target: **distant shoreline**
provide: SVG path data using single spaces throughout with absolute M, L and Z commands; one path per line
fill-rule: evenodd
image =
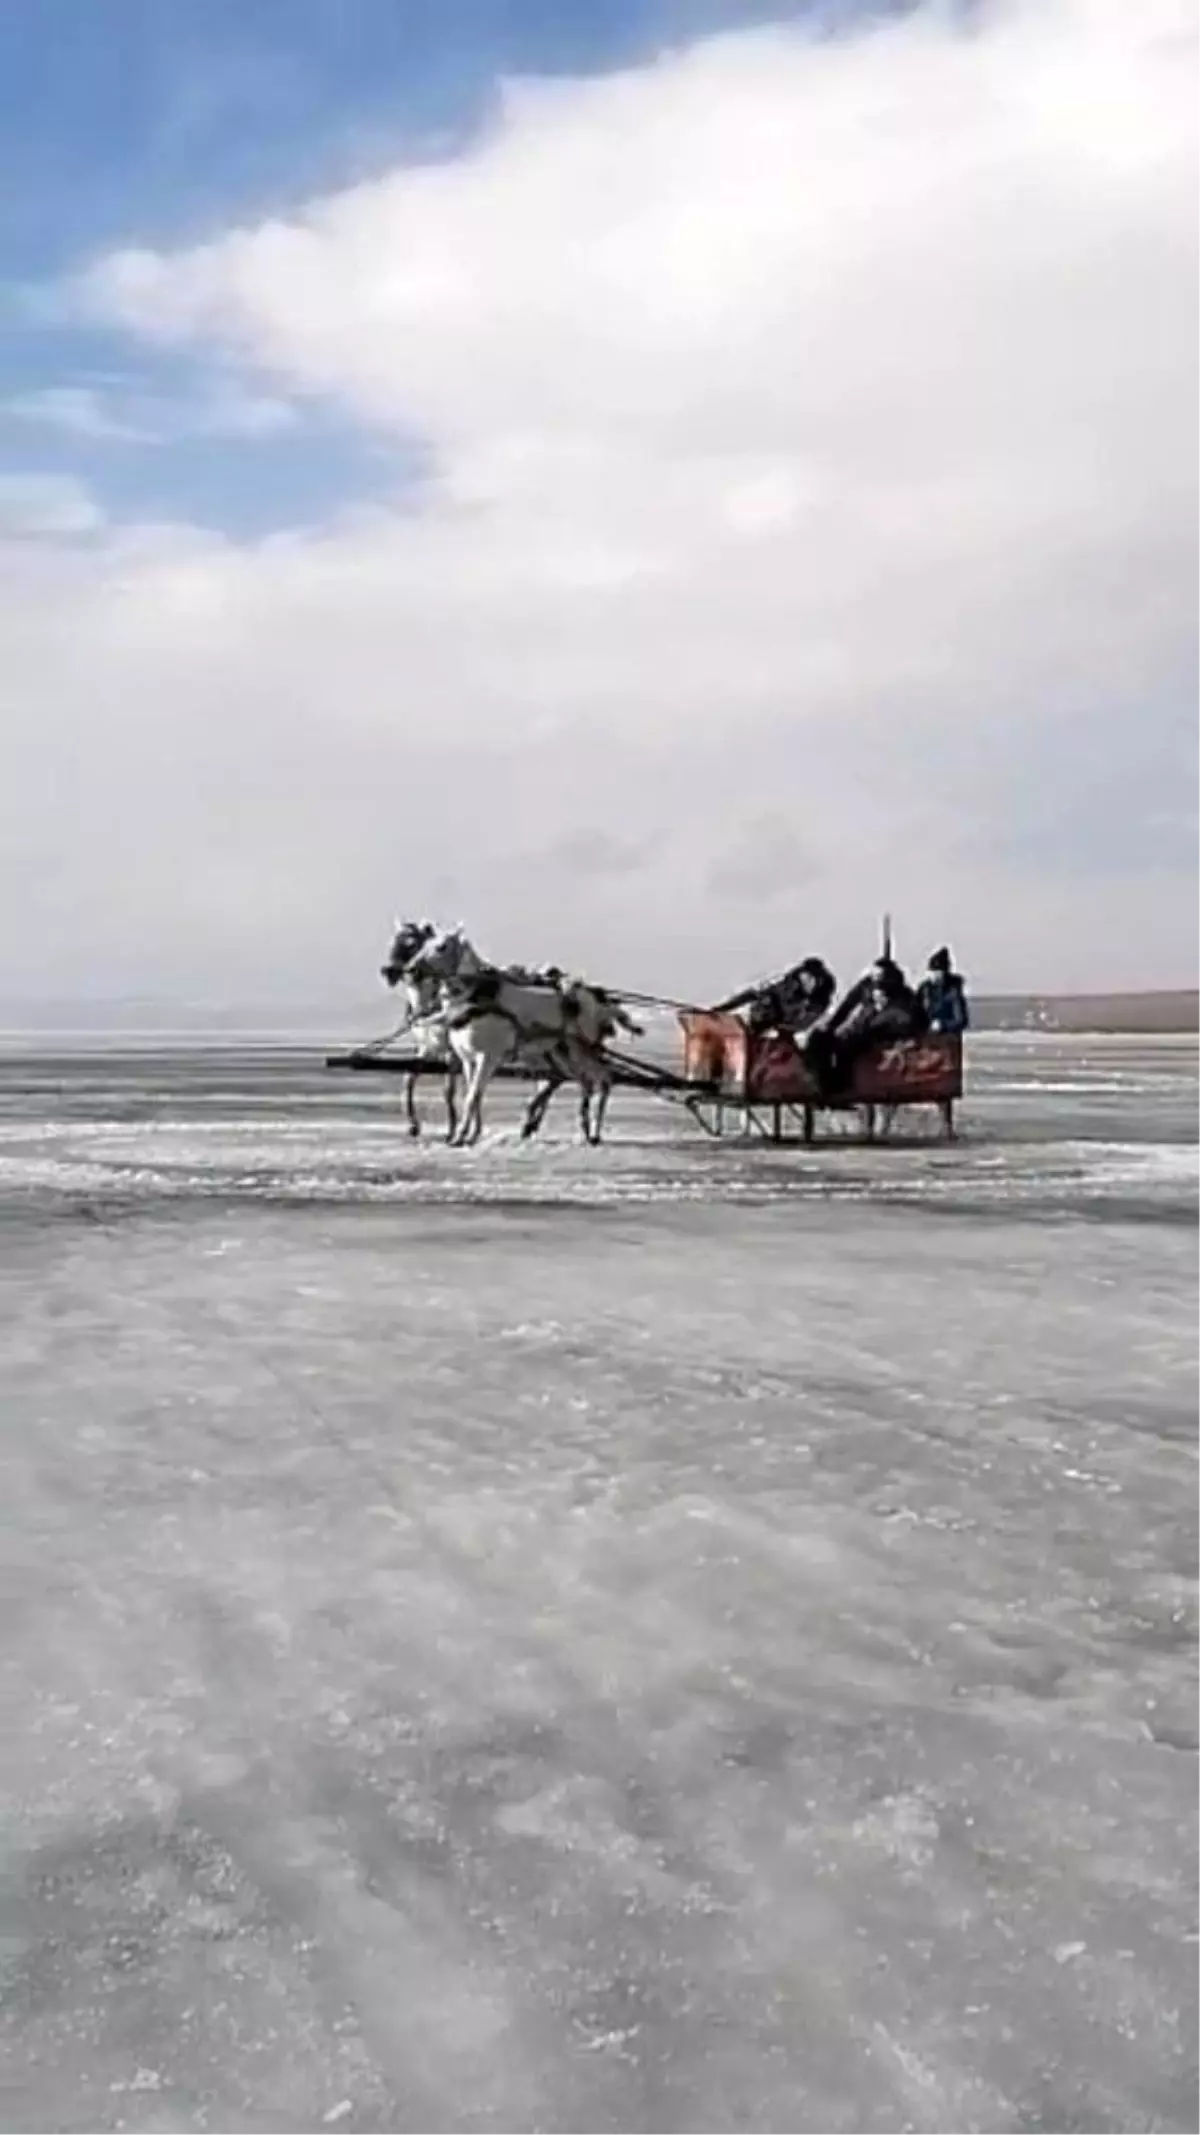
M 977 1028 L 1000 1030 L 1041 1029 L 1069 1033 L 1169 1035 L 1196 1034 L 1200 1017 L 1200 992 L 1194 989 L 1123 994 L 980 996 L 972 1003 Z
M 100 1002 L 0 1002 L 0 1039 L 166 1038 L 217 1043 L 241 1040 L 330 1043 L 361 1026 L 363 1036 L 378 1035 L 387 1018 L 378 1001 L 262 1007 L 239 1004 L 224 1007 L 146 1000 Z M 1192 988 L 1129 993 L 973 995 L 973 1027 L 987 1031 L 1163 1036 L 1197 1034 L 1200 1023 L 1200 991 Z

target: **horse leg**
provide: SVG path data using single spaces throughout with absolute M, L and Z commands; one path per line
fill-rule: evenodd
M 467 1147 L 473 1122 L 476 1088 L 483 1063 L 478 1053 L 463 1050 L 459 1055 L 462 1064 L 463 1090 L 462 1104 L 457 1112 L 456 1123 L 449 1136 L 449 1145 L 458 1148 Z
M 482 1130 L 482 1100 L 485 1083 L 486 1059 L 481 1053 L 472 1062 L 467 1072 L 464 1102 L 456 1145 L 460 1147 L 472 1146 L 480 1137 Z
M 462 1107 L 452 1146 L 461 1149 L 469 1146 L 477 1138 L 476 1117 L 476 1093 L 474 1087 L 475 1076 L 468 1074 Z
M 600 1146 L 612 1085 L 607 1075 L 597 1078 L 592 1090 L 591 1121 L 589 1139 L 593 1146 Z
M 512 1018 L 498 1013 L 490 1015 L 485 1010 L 478 1023 L 472 1027 L 469 1059 L 470 1125 L 461 1138 L 474 1144 L 483 1132 L 483 1101 L 487 1088 L 502 1065 L 517 1058 L 519 1051 L 519 1032 Z
M 561 1085 L 562 1077 L 552 1071 L 546 1074 L 538 1084 L 530 1101 L 521 1130 L 522 1140 L 530 1139 L 539 1132 L 554 1095 Z
M 416 1108 L 416 1088 L 417 1078 L 413 1073 L 406 1076 L 405 1089 L 405 1117 L 410 1138 L 419 1138 L 421 1131 L 420 1121 Z
M 445 1092 L 447 1123 L 446 1146 L 458 1148 L 465 1146 L 469 1127 L 469 1108 L 473 1086 L 473 1076 L 480 1063 L 478 1051 L 470 1042 L 470 1034 L 466 1031 L 450 1031 L 447 1043 L 447 1077 Z
M 495 1063 L 488 1062 L 485 1058 L 479 1073 L 473 1097 L 471 1128 L 467 1139 L 469 1147 L 479 1143 L 483 1132 L 483 1099 L 495 1072 Z
M 472 1035 L 472 1043 L 464 1055 L 467 1072 L 467 1091 L 458 1146 L 472 1146 L 480 1139 L 483 1129 L 483 1102 L 486 1091 L 498 1068 L 513 1049 L 511 1032 L 503 1027 L 498 1031 L 485 1027 Z

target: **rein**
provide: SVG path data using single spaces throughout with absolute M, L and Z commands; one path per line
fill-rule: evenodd
M 707 1008 L 697 1003 L 622 989 L 614 991 L 614 996 L 617 1000 L 641 1006 L 662 1008 L 679 1013 L 704 1014 L 709 1012 Z
M 414 1020 L 411 1013 L 404 1017 L 397 1026 L 379 1038 L 366 1041 L 355 1049 L 360 1054 L 373 1055 L 382 1051 L 410 1028 Z

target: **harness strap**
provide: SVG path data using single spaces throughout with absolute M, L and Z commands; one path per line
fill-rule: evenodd
M 492 1018 L 504 1021 L 511 1029 L 510 1053 L 518 1051 L 522 1044 L 544 1043 L 553 1048 L 565 1048 L 569 1041 L 582 1048 L 599 1060 L 603 1058 L 603 1048 L 581 1037 L 578 1031 L 565 1030 L 561 1027 L 523 1022 L 512 1010 L 495 1001 L 469 1002 L 450 1017 L 447 1027 L 453 1031 L 468 1028 L 474 1021 Z M 578 1020 L 580 1009 L 574 1003 L 574 1020 Z

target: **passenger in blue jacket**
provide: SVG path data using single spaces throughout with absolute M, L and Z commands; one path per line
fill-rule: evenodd
M 924 1014 L 927 1029 L 932 1033 L 947 1034 L 962 1034 L 970 1027 L 969 1008 L 963 978 L 955 971 L 949 949 L 941 946 L 930 957 L 927 972 L 918 989 L 918 995 Z

